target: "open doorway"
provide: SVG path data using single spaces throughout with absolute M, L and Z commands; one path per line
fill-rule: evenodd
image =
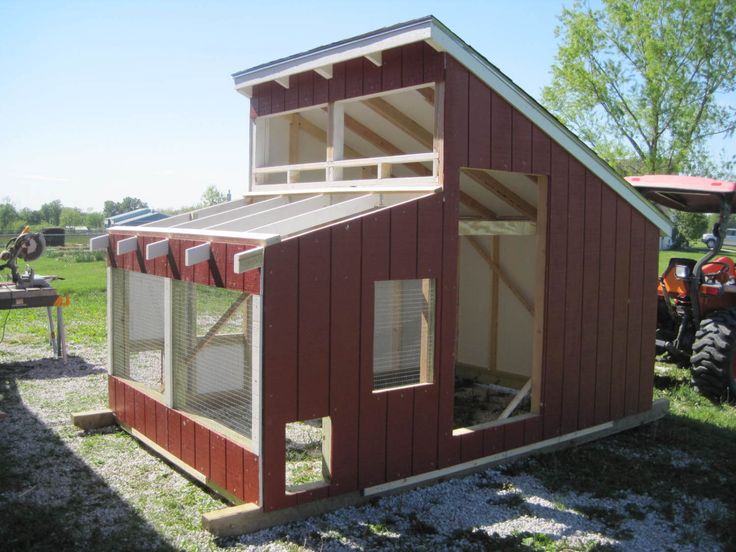
M 460 207 L 458 277 L 459 299 L 457 349 L 455 372 L 454 427 L 475 429 L 501 423 L 516 417 L 538 412 L 539 402 L 541 344 L 534 336 L 542 336 L 546 210 L 546 180 L 539 176 L 498 171 L 462 169 L 460 181 Z

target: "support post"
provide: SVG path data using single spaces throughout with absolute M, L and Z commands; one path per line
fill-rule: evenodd
M 342 168 L 329 166 L 331 162 L 344 159 L 344 108 L 343 104 L 335 102 L 328 105 L 328 128 L 327 139 L 326 158 L 328 165 L 326 177 L 327 181 L 339 181 L 343 179 L 342 174 Z

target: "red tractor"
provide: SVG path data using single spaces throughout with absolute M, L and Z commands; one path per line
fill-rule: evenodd
M 625 178 L 648 199 L 660 205 L 681 211 L 719 214 L 719 220 L 715 223 L 712 233 L 715 237 L 714 245 L 701 259 L 672 258 L 659 280 L 658 291 L 659 296 L 656 340 L 657 354 L 667 354 L 669 359 L 691 369 L 693 383 L 700 393 L 715 401 L 733 401 L 736 397 L 736 272 L 732 258 L 719 254 L 726 232 L 726 224 L 732 209 L 736 204 L 736 183 L 705 178 L 662 175 L 633 176 Z

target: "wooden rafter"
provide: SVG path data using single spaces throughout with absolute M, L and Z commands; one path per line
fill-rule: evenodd
M 513 208 L 520 212 L 532 220 L 536 220 L 537 214 L 537 209 L 532 205 L 520 196 L 486 172 L 466 169 L 464 173 L 480 185 L 486 190 L 495 195 L 507 203 Z
M 363 101 L 364 104 L 385 119 L 402 130 L 429 150 L 433 149 L 433 134 L 384 99 L 380 98 L 374 98 Z
M 430 104 L 428 105 L 434 106 L 435 100 L 435 90 L 431 87 L 417 89 L 417 92 L 422 95 L 425 100 Z
M 345 127 L 381 151 L 389 155 L 405 155 L 405 152 L 373 131 L 369 128 L 349 115 L 345 114 Z M 407 164 L 407 169 L 419 176 L 431 176 L 433 171 L 419 164 Z
M 309 121 L 297 113 L 292 115 L 299 124 L 299 128 L 309 135 L 321 142 L 327 143 L 327 132 Z M 365 156 L 345 144 L 345 156 L 351 158 L 361 158 Z
M 461 190 L 459 194 L 461 203 L 474 210 L 484 217 L 490 219 L 494 219 L 498 218 L 497 213 L 487 207 L 465 192 Z
M 524 295 L 521 291 L 496 261 L 492 259 L 480 244 L 477 238 L 470 236 L 466 236 L 467 240 L 473 248 L 487 263 L 498 275 L 500 279 L 531 315 L 534 313 L 534 308 L 532 304 Z

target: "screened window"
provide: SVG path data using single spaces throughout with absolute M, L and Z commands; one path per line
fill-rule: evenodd
M 399 280 L 379 281 L 375 283 L 374 315 L 373 374 L 373 390 L 380 390 L 409 385 L 433 382 L 435 281 L 427 279 L 419 280 Z
M 252 372 L 251 365 L 252 296 L 239 292 L 174 280 L 172 304 L 173 356 L 172 362 L 174 407 L 183 411 L 209 418 L 248 438 L 252 438 Z
M 137 382 L 156 392 L 162 392 L 164 388 L 163 368 L 164 364 L 164 278 L 116 269 L 111 270 L 112 312 L 112 341 L 113 375 Z

